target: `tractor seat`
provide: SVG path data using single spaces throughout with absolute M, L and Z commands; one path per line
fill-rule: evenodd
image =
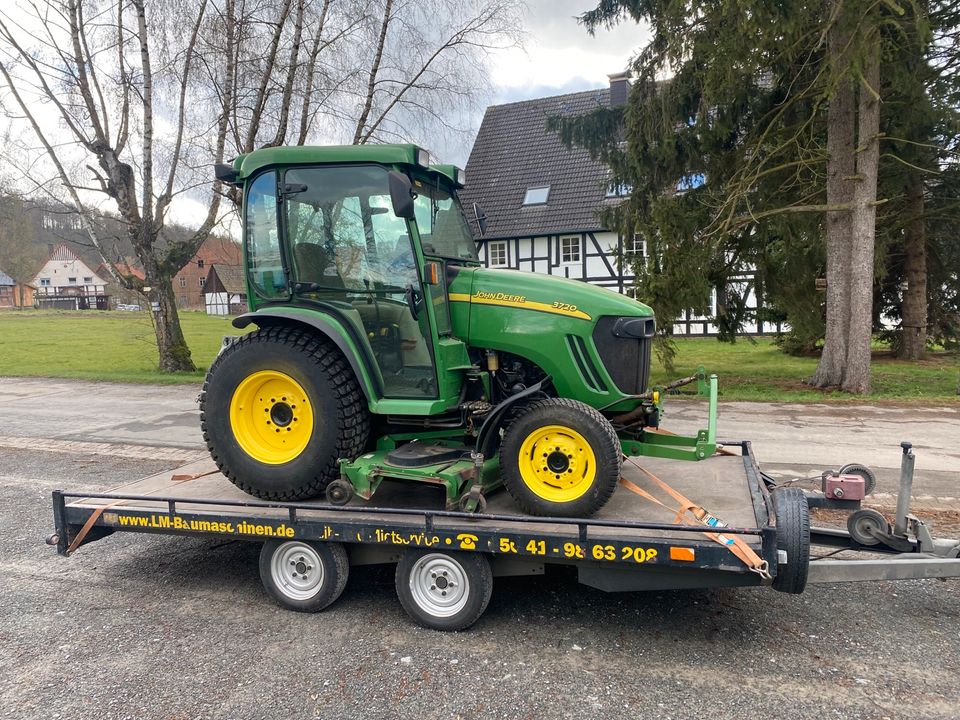
M 331 255 L 321 245 L 314 243 L 299 243 L 294 246 L 294 257 L 299 281 L 315 283 L 322 287 L 328 288 L 345 289 L 345 284 L 339 273 Z

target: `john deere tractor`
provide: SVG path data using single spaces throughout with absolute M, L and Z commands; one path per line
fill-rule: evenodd
M 285 147 L 258 150 L 216 167 L 217 178 L 241 188 L 245 272 L 251 311 L 234 319 L 235 327 L 257 329 L 225 344 L 207 376 L 201 399 L 202 430 L 213 458 L 229 480 L 256 497 L 290 501 L 320 495 L 337 504 L 372 496 L 384 479 L 433 483 L 444 490 L 447 508 L 473 511 L 484 506 L 485 493 L 503 484 L 523 511 L 537 515 L 590 516 L 609 500 L 620 475 L 622 453 L 698 458 L 714 452 L 713 424 L 694 439 L 652 433 L 660 416 L 660 397 L 647 389 L 654 318 L 650 308 L 622 295 L 581 282 L 483 266 L 456 193 L 464 184 L 463 171 L 450 165 L 431 165 L 426 151 L 412 145 Z

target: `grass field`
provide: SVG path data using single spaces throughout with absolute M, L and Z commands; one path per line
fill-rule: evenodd
M 208 316 L 201 312 L 181 312 L 182 325 L 199 371 L 191 374 L 164 374 L 157 371 L 153 331 L 148 314 L 123 312 L 0 311 L 0 375 L 61 377 L 95 380 L 176 384 L 201 382 L 206 368 L 215 356 L 224 334 L 239 334 L 226 318 Z M 812 374 L 818 360 L 814 357 L 793 357 L 782 354 L 770 339 L 742 340 L 731 346 L 712 339 L 679 339 L 674 373 L 668 376 L 655 360 L 651 381 L 662 384 L 673 378 L 695 373 L 699 363 L 719 375 L 722 399 L 809 402 L 851 402 L 852 397 L 838 392 L 826 393 L 808 387 L 802 382 Z M 960 404 L 960 355 L 939 353 L 919 363 L 907 363 L 892 358 L 880 349 L 874 355 L 872 395 L 855 400 L 889 400 L 912 403 Z
M 158 358 L 151 318 L 147 312 L 101 312 L 31 311 L 5 311 L 0 314 L 0 375 L 23 376 L 41 376 L 113 381 L 173 384 L 202 382 L 205 370 L 216 355 L 224 335 L 241 333 L 230 325 L 229 319 L 198 312 L 180 312 L 181 323 L 195 362 L 200 369 L 195 373 L 170 374 L 157 371 Z

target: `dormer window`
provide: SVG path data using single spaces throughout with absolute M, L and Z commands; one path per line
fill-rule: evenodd
M 524 198 L 523 205 L 531 205 L 546 204 L 547 202 L 550 190 L 550 186 L 528 187 Z

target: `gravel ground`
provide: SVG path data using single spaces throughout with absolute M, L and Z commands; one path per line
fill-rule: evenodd
M 308 616 L 282 610 L 269 601 L 258 584 L 256 544 L 120 534 L 84 548 L 66 560 L 41 542 L 52 530 L 49 494 L 54 487 L 104 490 L 173 465 L 172 461 L 0 448 L 0 564 L 0 718 L 168 718 L 605 718 L 630 715 L 657 717 L 957 718 L 960 705 L 960 582 L 954 580 L 811 587 L 803 596 L 786 596 L 765 589 L 609 594 L 579 586 L 567 571 L 536 578 L 497 579 L 489 611 L 471 631 L 448 635 L 418 628 L 407 619 L 396 600 L 390 568 L 356 568 L 343 597 L 326 612 Z

